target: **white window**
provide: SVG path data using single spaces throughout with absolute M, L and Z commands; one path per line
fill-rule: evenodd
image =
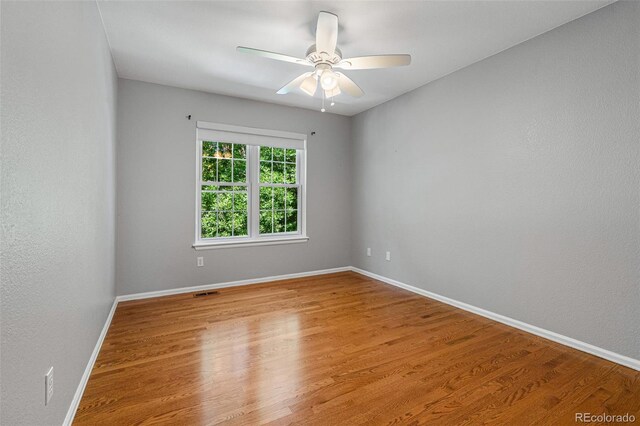
M 194 245 L 195 249 L 215 248 L 244 245 L 280 244 L 306 241 L 305 200 L 306 135 L 286 132 L 249 128 L 211 123 L 197 122 L 196 241 Z

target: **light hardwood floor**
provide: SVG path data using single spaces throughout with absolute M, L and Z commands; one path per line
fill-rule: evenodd
M 316 424 L 321 425 L 392 424 L 574 424 L 575 412 L 620 414 L 631 413 L 640 421 L 640 372 L 604 360 L 351 272 L 341 273 L 219 290 L 219 294 L 196 299 L 189 294 L 120 303 L 90 378 L 75 419 L 75 425 L 179 424 Z

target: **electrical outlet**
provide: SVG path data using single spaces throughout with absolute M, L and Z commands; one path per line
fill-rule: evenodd
M 387 251 L 386 254 L 386 258 L 385 256 L 386 261 L 390 261 L 391 259 L 391 255 L 390 251 Z
M 371 255 L 371 248 L 367 248 L 366 250 L 366 254 L 369 258 Z
M 53 367 L 51 367 L 45 376 L 45 405 L 49 404 L 53 395 L 54 387 L 53 388 L 54 383 L 53 378 Z
M 204 265 L 204 258 L 202 257 L 197 257 L 197 266 L 199 267 L 203 267 Z

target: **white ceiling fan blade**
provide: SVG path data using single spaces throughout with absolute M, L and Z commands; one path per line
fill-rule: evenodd
M 278 89 L 277 94 L 286 94 L 298 87 L 302 84 L 304 80 L 313 75 L 313 72 L 308 72 L 301 75 L 290 82 L 279 90 Z
M 319 13 L 318 18 L 316 32 L 316 51 L 321 54 L 321 53 L 325 52 L 329 57 L 334 55 L 337 42 L 338 28 L 338 16 L 331 13 L 323 11 Z
M 295 63 L 303 65 L 312 66 L 312 64 L 305 59 L 297 58 L 283 54 L 262 50 L 256 49 L 240 46 L 235 49 L 239 52 L 255 55 L 271 59 L 288 62 Z
M 367 56 L 344 59 L 334 67 L 338 68 L 353 70 L 385 68 L 400 66 L 405 66 L 411 64 L 411 56 L 407 54 L 392 54 L 388 55 L 379 55 Z
M 338 86 L 341 90 L 354 97 L 361 97 L 364 93 L 360 87 L 344 74 L 339 74 L 338 82 Z

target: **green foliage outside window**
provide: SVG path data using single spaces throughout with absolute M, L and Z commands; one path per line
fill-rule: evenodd
M 264 234 L 288 232 L 297 232 L 298 189 L 294 187 L 268 186 L 268 184 L 297 184 L 296 161 L 296 150 L 291 149 L 260 147 L 260 181 L 262 185 L 260 189 L 260 233 Z
M 203 238 L 242 236 L 248 235 L 248 195 L 246 183 L 246 146 L 240 144 L 222 143 L 203 141 L 202 146 L 202 182 L 216 183 L 213 185 L 203 185 L 201 195 L 201 234 Z M 232 183 L 245 184 L 238 186 L 228 185 Z
M 240 144 L 202 141 L 202 180 L 204 184 L 201 189 L 201 238 L 209 238 L 243 236 L 248 236 L 248 207 L 249 203 L 247 181 L 247 146 Z M 260 147 L 259 176 L 260 187 L 259 200 L 260 209 L 259 218 L 259 233 L 264 234 L 298 231 L 298 187 L 269 186 L 272 184 L 297 184 L 297 153 L 295 149 Z

